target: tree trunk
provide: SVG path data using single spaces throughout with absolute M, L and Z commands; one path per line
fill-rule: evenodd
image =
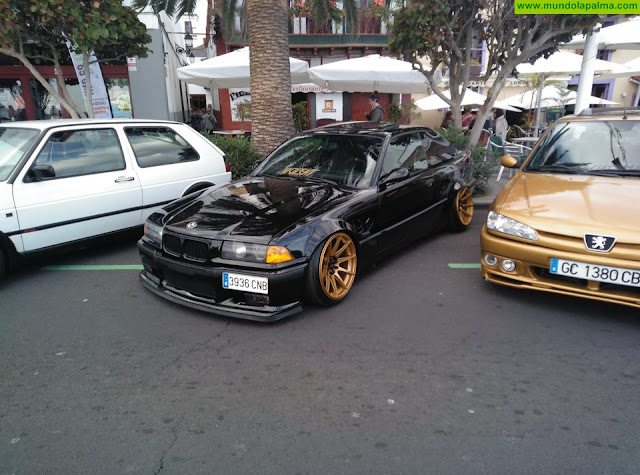
M 289 2 L 285 0 L 247 0 L 247 7 L 250 53 L 251 99 L 252 139 L 261 155 L 265 156 L 294 134 L 291 94 L 291 84 L 288 39 L 288 18 Z

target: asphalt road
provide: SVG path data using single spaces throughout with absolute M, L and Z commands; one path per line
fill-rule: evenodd
M 634 309 L 578 299 L 502 288 L 483 282 L 478 269 L 480 223 L 487 211 L 480 210 L 472 227 L 464 234 L 441 234 L 389 258 L 357 281 L 349 297 L 337 307 L 307 309 L 302 314 L 275 324 L 263 324 L 216 317 L 168 303 L 141 288 L 136 270 L 44 270 L 38 264 L 0 284 L 0 474 L 218 473 L 222 474 L 453 473 L 640 473 L 640 314 Z M 134 238 L 40 263 L 55 264 L 138 265 Z

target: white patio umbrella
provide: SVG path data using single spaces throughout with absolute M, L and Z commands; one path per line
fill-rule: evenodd
M 177 69 L 178 78 L 185 82 L 211 88 L 235 88 L 250 87 L 250 49 L 246 47 L 235 51 L 186 66 Z M 309 83 L 308 69 L 308 62 L 294 58 L 290 58 L 291 84 Z
M 640 50 L 640 17 L 635 17 L 628 21 L 601 28 L 598 35 L 597 42 L 597 49 L 609 49 Z M 580 34 L 573 37 L 571 41 L 562 45 L 561 48 L 576 49 L 583 49 L 586 41 L 586 35 Z
M 423 110 L 434 110 L 447 108 L 451 107 L 446 102 L 434 93 L 434 94 L 418 100 L 414 103 Z M 487 97 L 470 89 L 467 89 L 462 100 L 461 106 L 481 105 L 485 103 Z M 495 101 L 493 108 L 504 109 L 519 112 L 521 111 L 503 101 Z M 446 97 L 450 98 L 450 90 L 448 89 L 442 92 Z
M 640 57 L 621 64 L 619 68 L 601 74 L 597 76 L 597 79 L 607 79 L 627 77 L 638 76 L 640 75 Z
M 566 51 L 560 51 L 551 55 L 547 58 L 540 58 L 533 63 L 523 63 L 517 66 L 517 70 L 520 74 L 529 76 L 536 75 L 540 76 L 541 82 L 539 90 L 543 89 L 545 75 L 571 74 L 572 75 L 581 73 L 583 59 L 582 55 L 580 55 Z M 593 59 L 593 73 L 602 73 L 620 68 L 619 64 L 597 59 Z M 540 114 L 541 104 L 537 105 L 535 130 L 537 135 L 540 122 Z M 539 94 L 538 99 L 541 103 L 543 95 Z
M 583 59 L 582 55 L 580 55 L 566 51 L 559 51 L 546 58 L 540 58 L 533 63 L 521 63 L 516 68 L 519 74 L 524 75 L 537 75 L 541 74 L 570 75 L 580 74 Z M 617 63 L 596 59 L 595 62 L 595 73 L 601 73 L 606 72 L 621 66 Z
M 575 104 L 577 93 L 568 89 L 556 86 L 547 86 L 543 88 L 541 101 L 538 101 L 539 90 L 529 90 L 509 97 L 502 100 L 510 105 L 524 109 L 530 109 L 538 107 L 546 108 L 556 106 L 561 106 L 569 104 Z M 618 103 L 593 96 L 588 97 L 589 104 L 599 105 L 603 105 L 607 104 L 614 105 Z
M 411 63 L 376 54 L 324 64 L 309 68 L 309 76 L 311 81 L 329 90 L 352 92 L 370 92 L 377 91 L 381 93 L 426 93 L 430 91 L 430 87 L 425 76 L 420 72 L 414 69 Z M 442 80 L 438 72 L 437 83 Z

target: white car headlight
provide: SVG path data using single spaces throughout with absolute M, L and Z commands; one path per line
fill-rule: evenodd
M 536 231 L 532 228 L 522 223 L 497 213 L 490 211 L 487 220 L 487 228 L 496 231 L 513 236 L 524 238 L 532 240 L 537 240 L 538 238 Z

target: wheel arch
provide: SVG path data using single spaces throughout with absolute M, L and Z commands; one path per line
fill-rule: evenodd
M 2 252 L 5 258 L 5 263 L 6 271 L 11 270 L 18 254 L 14 244 L 9 238 L 6 234 L 0 231 L 0 252 Z M 2 269 L 0 269 L 0 277 L 2 274 Z
M 314 231 L 310 236 L 307 242 L 305 252 L 306 255 L 311 256 L 318 246 L 322 245 L 330 236 L 338 232 L 343 232 L 349 235 L 356 247 L 356 250 L 359 254 L 360 248 L 359 235 L 348 222 L 340 219 L 325 220 L 315 227 Z

